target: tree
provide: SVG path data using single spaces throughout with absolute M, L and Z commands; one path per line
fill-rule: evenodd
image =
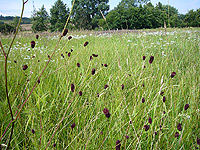
M 31 19 L 33 20 L 32 23 L 33 24 L 32 27 L 33 32 L 43 31 L 47 31 L 48 30 L 49 16 L 45 8 L 44 9 L 44 4 L 39 11 L 34 11 L 34 12 Z
M 72 18 L 73 16 L 73 24 L 79 29 L 94 29 L 99 26 L 99 21 L 102 17 L 100 10 L 101 10 L 104 16 L 106 16 L 109 9 L 109 5 L 107 3 L 110 1 L 108 0 L 76 0 L 74 6 L 73 13 Z
M 19 19 L 16 15 L 13 19 L 13 23 L 12 23 L 14 28 L 16 28 L 18 24 L 19 20 Z
M 124 8 L 135 7 L 139 6 L 141 4 L 145 4 L 149 1 L 151 0 L 121 0 L 121 1 L 118 5 L 117 7 L 121 8 L 122 6 Z
M 50 28 L 52 32 L 55 31 L 62 31 L 65 25 L 67 19 L 69 15 L 69 9 L 66 4 L 62 3 L 64 2 L 60 0 L 57 0 L 54 4 L 50 10 L 50 21 L 51 25 Z
M 200 8 L 196 10 L 197 11 L 191 10 L 185 15 L 184 23 L 185 22 L 187 26 L 194 27 L 199 27 L 200 25 Z

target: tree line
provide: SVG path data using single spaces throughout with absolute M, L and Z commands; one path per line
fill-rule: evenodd
M 132 29 L 157 28 L 166 26 L 169 27 L 199 27 L 200 23 L 200 8 L 196 10 L 191 10 L 185 14 L 180 14 L 176 8 L 172 6 L 164 5 L 160 2 L 155 6 L 148 0 L 123 0 L 112 10 L 110 10 L 110 6 L 108 4 L 109 0 L 76 0 L 74 5 L 72 14 L 69 21 L 68 28 L 73 29 L 93 30 L 98 29 L 104 30 L 113 29 Z M 34 10 L 31 17 L 32 23 L 32 28 L 33 32 L 52 31 L 50 32 L 58 31 L 62 31 L 70 12 L 69 7 L 61 0 L 57 0 L 54 4 L 50 10 L 50 14 L 49 15 L 44 6 L 44 4 L 38 11 Z
M 199 27 L 200 23 L 200 9 L 187 11 L 189 12 L 185 14 L 180 14 L 176 8 L 172 6 L 164 5 L 160 2 L 155 6 L 148 0 L 122 0 L 114 9 L 109 11 L 109 6 L 108 4 L 109 0 L 76 0 L 70 20 L 68 28 L 75 29 L 85 29 L 89 30 L 100 29 L 106 30 L 111 29 L 132 29 L 157 28 L 166 26 L 169 27 Z M 39 11 L 35 11 L 32 17 L 33 23 L 32 28 L 34 32 L 51 30 L 49 31 L 61 31 L 63 28 L 67 18 L 69 15 L 69 9 L 66 4 L 64 4 L 62 0 L 57 0 L 54 4 L 50 10 L 50 14 L 49 16 L 43 5 Z

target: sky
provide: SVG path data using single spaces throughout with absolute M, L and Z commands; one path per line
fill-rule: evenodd
M 22 2 L 22 0 L 0 0 L 0 15 L 7 16 L 20 16 L 21 12 Z M 169 4 L 169 5 L 173 6 L 178 9 L 179 13 L 184 14 L 186 14 L 189 10 L 193 9 L 195 10 L 199 8 L 200 8 L 200 0 L 169 0 Z M 38 9 L 42 7 L 43 3 L 48 13 L 49 11 L 49 10 L 54 4 L 56 0 L 30 0 L 25 4 L 25 8 L 23 16 L 26 17 L 31 17 L 31 16 L 33 9 L 33 3 L 34 5 L 37 11 Z M 121 0 L 109 0 L 110 10 L 117 6 Z M 151 1 L 154 6 L 159 2 L 160 2 L 165 5 L 167 5 L 168 4 L 168 0 L 151 0 Z M 68 5 L 69 8 L 71 8 L 71 0 L 63 0 L 64 3 Z

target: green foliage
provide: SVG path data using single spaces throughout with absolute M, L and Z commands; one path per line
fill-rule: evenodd
M 36 32 L 47 31 L 49 27 L 48 28 L 49 20 L 49 16 L 45 8 L 44 9 L 44 4 L 39 11 L 34 11 L 33 15 L 32 16 L 32 21 L 33 19 L 32 24 L 32 28 L 33 32 Z
M 139 6 L 141 4 L 145 4 L 151 0 L 121 0 L 121 1 L 118 5 L 117 7 L 120 8 L 126 8 L 127 10 L 127 8 Z
M 11 16 L 4 16 L 0 15 L 0 20 L 7 22 L 8 21 L 13 21 L 14 18 L 16 18 L 16 15 L 15 17 Z M 32 20 L 30 18 L 24 17 L 23 16 L 21 24 L 30 24 Z M 17 16 L 19 20 L 20 17 Z
M 64 2 L 60 0 L 57 0 L 54 4 L 50 10 L 50 21 L 51 25 L 50 27 L 51 31 L 62 31 L 66 22 L 67 19 L 69 15 L 69 9 L 66 4 L 62 3 Z
M 0 32 L 4 34 L 6 34 L 10 33 L 15 32 L 15 27 L 13 27 L 13 26 L 6 23 L 2 24 L 0 24 Z
M 185 21 L 186 25 L 186 26 L 193 27 L 200 27 L 200 8 L 196 10 L 197 11 L 191 10 L 185 15 L 184 23 Z
M 106 18 L 109 26 L 112 29 L 133 29 L 152 28 L 157 28 L 163 26 L 165 20 L 167 20 L 167 15 L 164 11 L 159 8 L 162 6 L 158 6 L 154 7 L 150 2 L 143 6 L 141 5 L 138 7 L 133 7 L 131 6 L 127 8 L 125 7 L 120 6 L 109 12 Z
M 136 5 L 138 1 L 132 0 L 133 1 L 122 0 L 116 8 L 115 8 L 107 14 L 106 18 L 108 25 L 110 29 L 132 29 L 155 28 L 164 27 L 164 21 L 170 27 L 183 27 L 188 26 L 195 27 L 199 27 L 200 23 L 200 9 L 195 10 L 190 10 L 186 15 L 180 14 L 179 14 L 177 9 L 175 7 L 166 5 L 162 5 L 160 2 L 154 7 L 151 2 L 149 2 L 144 5 Z M 101 27 L 105 29 L 105 30 L 109 28 L 107 26 L 102 19 L 99 23 Z M 169 7 L 169 12 L 168 10 Z
M 107 3 L 110 1 L 106 0 L 76 0 L 74 6 L 73 13 L 72 18 L 73 16 L 73 24 L 77 27 L 75 28 L 82 29 L 94 29 L 99 26 L 99 19 L 103 18 L 100 12 L 100 9 L 105 17 L 109 9 L 109 5 Z
M 15 29 L 17 27 L 19 20 L 19 19 L 16 15 L 13 19 L 13 23 L 12 23 Z

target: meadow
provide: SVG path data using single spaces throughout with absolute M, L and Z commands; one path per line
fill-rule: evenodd
M 139 149 L 195 149 L 199 148 L 200 140 L 200 65 L 200 28 L 186 28 L 184 29 L 167 29 L 167 32 L 163 29 L 132 31 L 99 32 L 91 31 L 69 32 L 62 38 L 57 47 L 55 47 L 61 33 L 39 33 L 39 38 L 36 40 L 36 34 L 18 34 L 12 46 L 8 60 L 8 86 L 10 101 L 14 116 L 18 118 L 15 123 L 10 149 L 27 149 L 31 150 L 36 149 L 68 149 L 72 150 L 93 149 L 115 150 L 124 149 L 128 150 Z M 11 125 L 8 127 L 11 120 L 10 113 L 6 97 L 4 66 L 5 62 L 3 53 L 1 49 L 0 60 L 0 141 L 2 149 L 6 148 L 11 130 Z M 1 35 L 0 40 L 6 53 L 13 35 Z M 31 47 L 31 41 L 35 41 L 35 46 Z M 39 80 L 37 79 L 43 71 L 43 73 Z M 27 99 L 31 91 L 32 95 Z M 55 49 L 54 56 L 51 55 Z M 35 88 L 32 93 L 33 86 Z

